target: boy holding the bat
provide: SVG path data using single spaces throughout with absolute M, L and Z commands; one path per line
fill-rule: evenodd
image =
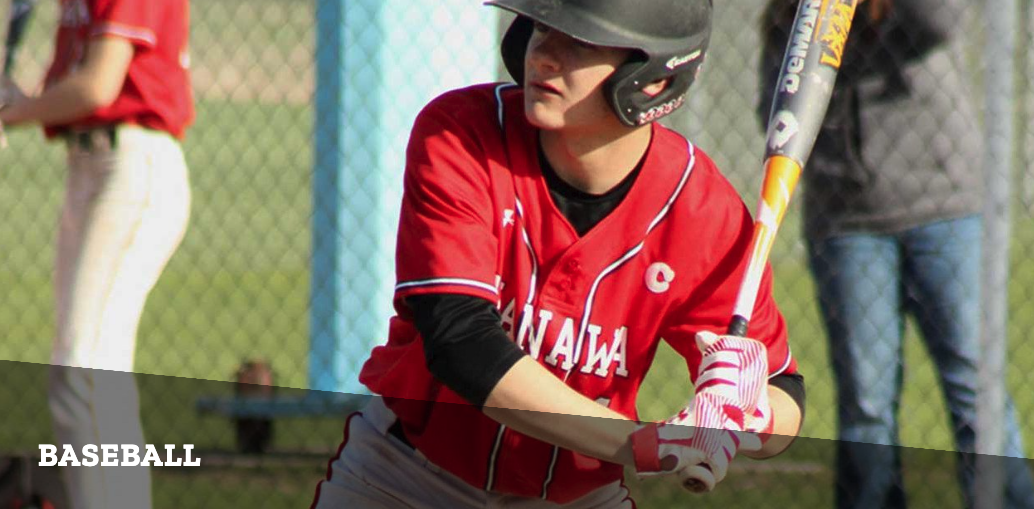
M 426 106 L 416 120 L 408 149 L 397 251 L 396 316 L 392 319 L 387 344 L 374 349 L 359 377 L 378 397 L 347 419 L 344 442 L 318 487 L 314 507 L 561 507 L 633 508 L 622 480 L 625 465 L 644 475 L 670 475 L 709 490 L 725 476 L 729 462 L 739 453 L 765 458 L 783 452 L 800 429 L 804 386 L 788 347 L 785 323 L 771 296 L 771 271 L 764 271 L 748 337 L 724 335 L 750 250 L 754 221 L 737 193 L 700 149 L 655 121 L 680 107 L 705 55 L 711 27 L 712 1 L 576 0 L 493 0 L 486 2 L 518 14 L 502 41 L 503 61 L 518 84 L 479 85 L 446 93 Z M 683 356 L 695 385 L 694 403 L 663 423 L 637 422 L 636 395 L 662 339 Z
M 827 331 L 838 393 L 839 440 L 836 502 L 841 509 L 878 507 L 899 508 L 906 505 L 898 440 L 898 417 L 903 375 L 903 336 L 906 314 L 914 317 L 938 371 L 959 452 L 974 452 L 981 312 L 982 171 L 980 130 L 963 71 L 964 8 L 975 3 L 964 0 L 869 0 L 858 7 L 829 108 L 803 177 L 805 230 L 811 266 Z M 772 0 L 762 20 L 765 42 L 759 83 L 764 94 L 769 92 L 781 63 L 797 1 Z M 1034 485 L 1024 460 L 1006 461 L 1005 503 L 1008 508 L 1034 508 Z M 959 454 L 959 477 L 967 508 L 975 506 L 974 454 Z M 1010 399 L 1005 423 L 1007 457 L 1023 458 L 1020 433 Z M 771 95 L 760 102 L 759 117 L 767 120 Z

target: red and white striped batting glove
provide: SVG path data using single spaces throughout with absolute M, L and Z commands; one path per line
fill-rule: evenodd
M 771 407 L 769 401 L 767 383 L 765 388 L 762 392 L 754 412 L 746 419 L 744 431 L 751 433 L 759 434 L 759 438 L 762 442 L 766 442 L 770 437 L 773 430 L 774 424 Z
M 731 428 L 723 422 L 732 419 L 740 430 L 756 433 L 770 433 L 772 426 L 772 414 L 768 396 L 768 375 L 767 350 L 763 344 L 750 338 L 724 335 L 703 331 L 696 335 L 697 346 L 703 354 L 696 382 L 696 399 L 703 397 L 713 400 L 713 406 L 722 409 L 719 414 L 696 415 L 698 426 Z
M 696 339 L 702 358 L 695 386 L 694 421 L 699 438 L 694 445 L 706 453 L 706 461 L 685 467 L 680 473 L 684 483 L 692 479 L 695 491 L 709 491 L 724 478 L 729 464 L 738 451 L 758 451 L 763 445 L 761 432 L 770 432 L 772 420 L 767 393 L 767 352 L 764 345 L 752 339 L 734 336 L 722 336 L 705 331 L 697 334 Z
M 752 339 L 733 336 L 722 336 L 706 331 L 697 334 L 696 341 L 703 355 L 698 374 L 692 412 L 687 408 L 663 423 L 650 423 L 640 426 L 631 438 L 637 473 L 643 476 L 678 473 L 684 478 L 691 477 L 701 483 L 707 492 L 725 477 L 729 464 L 738 451 L 760 450 L 762 443 L 758 432 L 771 431 L 772 418 L 767 393 L 767 352 L 764 345 Z
M 695 400 L 693 412 L 687 407 L 678 414 L 661 423 L 648 423 L 640 426 L 631 436 L 636 471 L 641 477 L 670 474 L 678 474 L 684 478 L 689 474 L 703 486 L 702 491 L 709 491 L 726 476 L 729 464 L 742 444 L 745 436 L 733 430 L 700 427 L 694 426 L 693 415 L 701 411 L 713 411 L 700 406 L 710 404 L 706 397 L 702 403 Z
M 726 430 L 711 430 L 693 426 L 691 411 L 687 407 L 679 414 L 663 422 L 642 423 L 631 436 L 631 440 L 637 473 L 644 476 L 670 474 L 678 471 L 687 466 L 707 461 L 709 456 L 718 454 L 721 450 L 721 444 L 725 439 L 712 432 Z M 727 440 L 734 446 L 738 445 L 739 438 L 730 436 Z
M 703 395 L 711 395 L 731 404 L 733 408 L 726 408 L 730 412 L 729 417 L 740 423 L 742 429 L 747 416 L 754 417 L 760 403 L 767 403 L 767 382 L 768 368 L 766 347 L 761 343 L 753 339 L 735 336 L 719 335 L 705 330 L 696 334 L 697 345 L 702 353 L 702 357 L 695 385 L 697 398 Z M 703 425 L 703 416 L 696 415 L 697 424 Z M 744 416 L 735 415 L 737 408 Z

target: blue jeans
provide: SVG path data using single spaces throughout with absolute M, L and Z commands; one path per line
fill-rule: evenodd
M 980 296 L 982 221 L 978 215 L 933 223 L 890 234 L 853 234 L 808 241 L 811 267 L 830 344 L 830 353 L 837 385 L 839 429 L 837 469 L 837 504 L 840 509 L 905 507 L 898 435 L 898 419 L 903 369 L 903 338 L 906 312 L 915 318 L 938 373 L 950 416 L 959 458 L 959 478 L 967 507 L 973 507 L 973 456 L 975 435 L 981 308 Z M 1034 508 L 1034 486 L 1025 459 L 1003 459 L 1006 472 L 1006 508 Z M 1006 457 L 1023 458 L 1023 448 L 1011 397 L 1007 398 Z

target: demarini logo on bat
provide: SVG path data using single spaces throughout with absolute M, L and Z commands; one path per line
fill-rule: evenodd
M 800 86 L 800 73 L 803 69 L 818 17 L 818 9 L 821 4 L 821 0 L 809 0 L 802 6 L 801 19 L 795 25 L 795 32 L 792 37 L 791 45 L 788 49 L 788 54 L 790 58 L 786 59 L 786 64 L 780 85 L 780 92 L 796 93 Z

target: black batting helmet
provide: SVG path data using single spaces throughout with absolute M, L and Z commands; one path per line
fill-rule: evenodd
M 488 0 L 484 4 L 500 7 L 518 15 L 504 36 L 501 49 L 505 66 L 517 83 L 523 85 L 524 56 L 535 21 L 586 43 L 634 50 L 634 55 L 614 72 L 603 85 L 606 98 L 621 121 L 628 126 L 643 125 L 669 114 L 681 106 L 705 56 L 711 30 L 712 0 Z M 651 82 L 671 77 L 669 85 L 659 94 L 650 97 L 641 90 Z

